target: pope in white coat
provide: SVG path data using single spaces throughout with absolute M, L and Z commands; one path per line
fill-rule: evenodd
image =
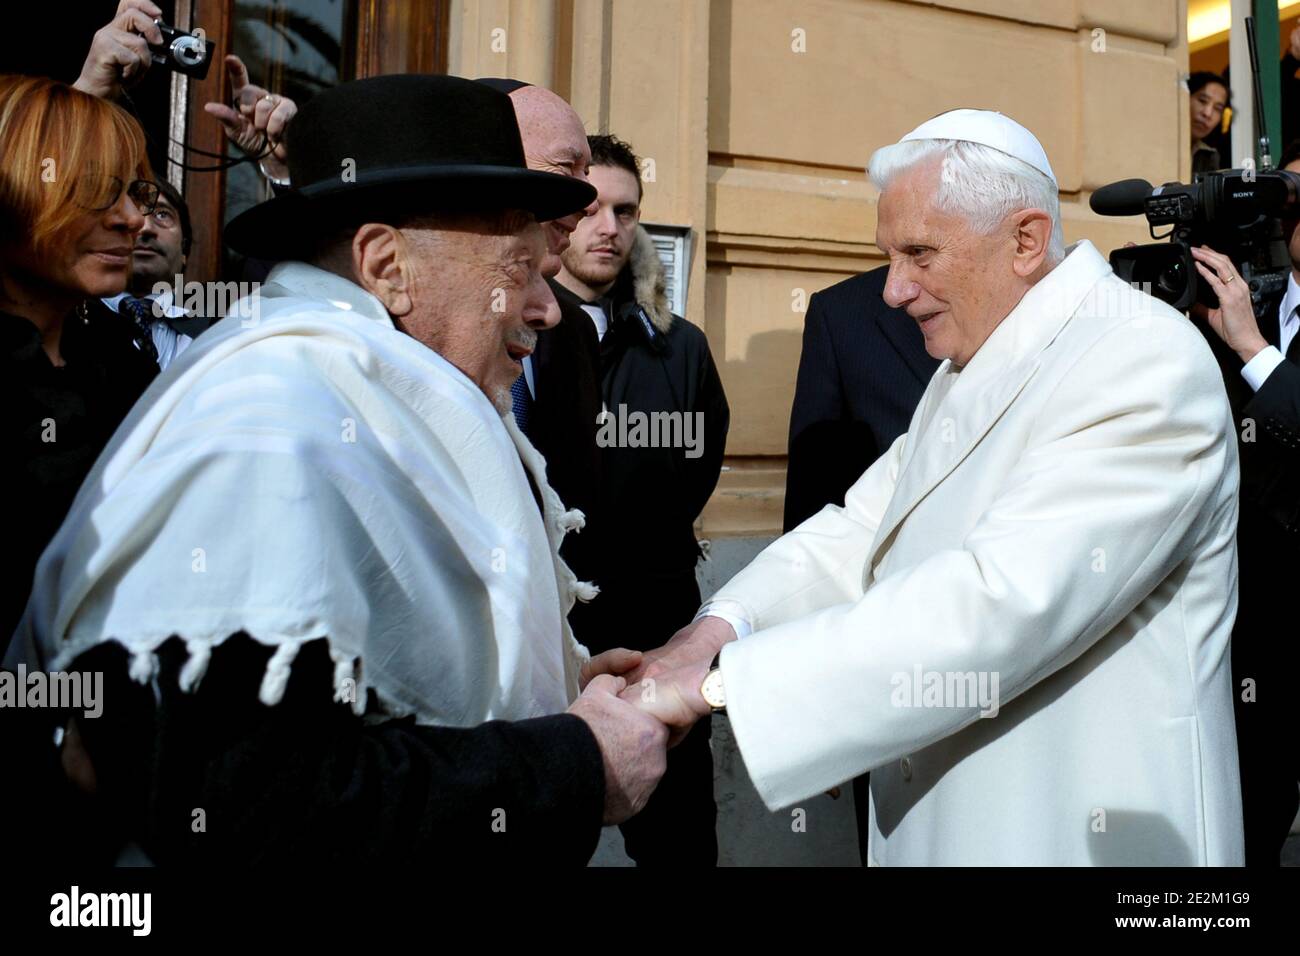
M 637 675 L 657 680 L 656 694 L 629 687 L 682 726 L 711 706 L 724 705 L 752 779 L 769 809 L 787 807 L 870 770 L 869 863 L 885 865 L 1240 865 L 1244 852 L 1228 647 L 1236 606 L 1237 454 L 1228 404 L 1211 351 L 1183 315 L 1121 281 L 1088 241 L 1063 249 L 1056 183 L 1045 153 L 1030 132 L 1000 114 L 962 109 L 937 117 L 871 159 L 870 176 L 881 191 L 876 242 L 891 260 L 884 298 L 920 323 L 929 353 L 942 359 L 905 433 L 849 490 L 844 507 L 829 506 L 766 549 Z

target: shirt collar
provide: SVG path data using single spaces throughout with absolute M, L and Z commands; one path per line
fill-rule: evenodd
M 139 298 L 156 302 L 163 315 L 168 318 L 184 318 L 188 315 L 183 309 L 176 306 L 173 300 L 171 289 L 169 288 L 157 295 L 149 294 Z M 118 295 L 103 299 L 102 302 L 112 311 L 120 313 L 120 304 L 130 293 L 125 292 Z
M 1280 306 L 1279 321 L 1281 328 L 1291 322 L 1296 321 L 1295 310 L 1300 304 L 1300 285 L 1293 270 L 1289 276 L 1286 292 Z

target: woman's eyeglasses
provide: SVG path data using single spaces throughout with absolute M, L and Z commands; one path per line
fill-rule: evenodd
M 113 208 L 118 202 L 124 190 L 141 215 L 147 216 L 153 212 L 159 200 L 160 190 L 156 184 L 143 180 L 136 180 L 126 184 L 117 176 L 109 176 L 105 181 L 98 193 L 99 199 L 97 204 L 90 207 L 93 211 L 102 212 Z

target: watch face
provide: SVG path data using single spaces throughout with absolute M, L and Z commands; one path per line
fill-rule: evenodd
M 725 707 L 725 694 L 721 671 L 716 668 L 709 672 L 701 686 L 701 694 L 710 707 L 717 709 Z

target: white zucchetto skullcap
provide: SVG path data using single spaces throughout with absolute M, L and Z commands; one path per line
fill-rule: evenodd
M 994 111 L 963 108 L 949 111 L 928 120 L 903 137 L 899 142 L 942 139 L 963 141 L 981 144 L 1016 158 L 1045 174 L 1053 183 L 1057 182 L 1042 145 L 1030 131 L 1005 115 Z

